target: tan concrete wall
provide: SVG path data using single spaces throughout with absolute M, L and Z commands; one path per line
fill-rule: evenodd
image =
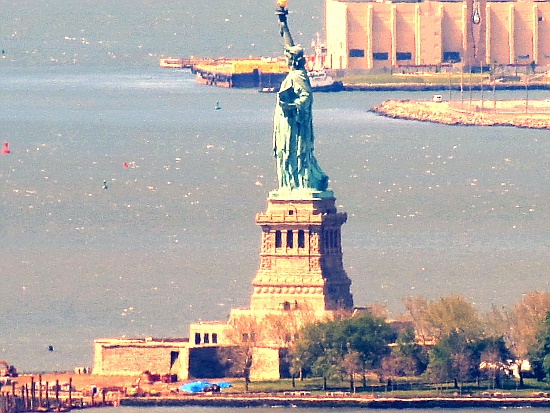
M 472 24 L 472 6 L 468 2 L 376 3 L 339 0 L 326 0 L 327 13 L 326 18 L 327 52 L 333 58 L 328 60 L 328 64 L 333 64 L 332 68 L 357 69 L 363 70 L 395 67 L 401 65 L 437 65 L 442 61 L 445 52 L 460 52 L 461 61 L 466 65 L 529 63 L 534 60 L 539 66 L 550 66 L 550 2 L 488 2 L 480 0 L 481 23 L 477 25 Z M 349 58 L 350 50 L 364 50 L 364 56 Z M 373 59 L 372 53 L 388 53 L 388 60 Z M 411 53 L 411 60 L 396 60 L 396 54 Z M 334 12 L 348 7 L 346 15 Z M 336 67 L 333 62 L 343 62 Z
M 509 43 L 510 13 L 510 6 L 514 5 L 510 3 L 490 3 L 487 5 L 486 12 L 487 18 L 490 25 L 490 35 L 487 37 L 491 40 L 487 51 L 491 62 L 497 61 L 504 64 L 513 63 L 515 62 L 510 62 L 511 47 L 514 46 Z
M 95 349 L 93 374 L 102 375 L 139 375 L 148 370 L 154 374 L 171 374 L 186 375 L 180 371 L 187 366 L 185 358 L 188 353 L 185 342 L 178 345 L 156 342 L 149 342 L 142 340 L 109 339 L 107 340 L 96 340 L 94 344 Z M 172 352 L 177 352 L 184 358 L 174 363 L 175 369 L 171 369 Z
M 179 380 L 185 380 L 189 379 L 189 348 L 179 348 L 179 356 L 177 360 L 172 367 L 171 374 L 177 374 Z
M 350 3 L 348 6 L 348 30 L 350 34 L 353 33 L 353 36 L 349 36 L 348 39 L 348 64 L 355 69 L 368 69 L 366 56 L 367 50 L 367 31 L 371 29 L 367 27 L 367 19 L 368 3 Z M 349 53 L 352 50 L 362 50 L 365 55 L 353 57 L 351 53 Z
M 537 3 L 538 27 L 538 57 L 537 64 L 548 67 L 550 66 L 550 3 L 545 2 L 543 3 Z
M 226 334 L 228 328 L 227 323 L 219 322 L 200 322 L 191 324 L 189 328 L 189 346 L 194 347 L 217 346 L 227 343 Z
M 426 2 L 415 5 L 418 9 L 419 39 L 417 36 L 417 50 L 416 63 L 421 65 L 430 62 L 440 63 L 442 55 L 442 24 L 443 4 L 435 2 Z
M 533 28 L 538 22 L 533 20 L 533 8 L 534 4 L 524 3 L 517 2 L 519 3 L 514 3 L 514 34 L 515 54 L 518 61 L 527 63 L 533 61 L 534 52 L 533 47 Z
M 414 64 L 416 59 L 416 40 L 417 36 L 416 25 L 416 4 L 396 4 L 396 27 L 395 42 L 396 52 L 398 55 L 402 53 L 411 53 L 411 60 L 404 60 L 397 57 L 396 64 L 407 65 Z
M 167 374 L 170 370 L 170 351 L 163 348 L 131 347 L 108 347 L 103 349 L 103 369 L 110 372 L 110 374 L 133 375 L 138 375 L 147 370 L 156 374 Z
M 326 63 L 329 68 L 340 69 L 348 66 L 347 57 L 347 35 L 348 31 L 347 24 L 347 5 L 338 1 L 328 0 L 325 9 L 325 24 L 327 51 Z
M 459 52 L 462 58 L 463 43 L 463 39 L 462 35 L 463 31 L 463 3 L 446 3 L 445 5 L 441 4 L 442 8 L 441 36 L 441 51 L 455 52 Z
M 280 350 L 276 348 L 255 348 L 254 351 L 252 360 L 253 360 L 251 368 L 250 377 L 252 381 L 261 381 L 278 380 L 280 379 L 279 366 L 279 354 Z
M 372 35 L 372 53 L 388 53 L 388 60 L 373 60 L 372 68 L 382 68 L 392 64 L 392 38 L 393 28 L 392 9 L 378 3 L 371 4 L 372 16 L 372 27 L 371 31 Z

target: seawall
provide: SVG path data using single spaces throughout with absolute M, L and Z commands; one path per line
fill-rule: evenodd
M 442 84 L 416 83 L 350 83 L 344 82 L 343 85 L 345 91 L 429 91 L 448 92 L 450 90 L 459 92 L 461 88 L 460 84 L 452 84 L 451 86 Z M 508 83 L 495 83 L 495 90 L 525 90 L 525 83 L 521 82 L 510 82 Z M 478 83 L 474 84 L 466 84 L 462 86 L 463 93 L 469 93 L 470 90 L 474 91 L 478 91 L 482 90 L 489 91 L 493 90 L 493 85 L 486 83 L 482 85 Z M 550 83 L 542 82 L 537 83 L 529 83 L 528 90 L 550 90 Z
M 231 407 L 259 407 L 263 406 L 274 407 L 303 407 L 326 408 L 340 408 L 344 407 L 357 408 L 372 408 L 377 409 L 390 408 L 489 408 L 550 407 L 550 399 L 546 398 L 475 398 L 471 397 L 433 398 L 379 398 L 350 396 L 346 397 L 300 396 L 280 396 L 263 394 L 235 395 L 204 395 L 188 395 L 169 397 L 125 398 L 120 400 L 120 404 L 124 406 L 138 406 L 142 407 L 163 406 L 190 406 Z

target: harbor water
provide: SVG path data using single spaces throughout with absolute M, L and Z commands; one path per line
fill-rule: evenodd
M 3 320 L 0 337 L 0 356 L 24 371 L 63 370 L 92 365 L 93 338 L 116 336 L 185 337 L 188 323 L 203 320 L 225 320 L 231 307 L 247 306 L 253 277 L 257 269 L 260 231 L 254 224 L 254 214 L 263 210 L 268 192 L 276 185 L 271 139 L 275 95 L 249 90 L 223 89 L 197 85 L 188 71 L 121 67 L 99 68 L 76 66 L 3 68 L 0 95 L 0 139 L 9 143 L 10 155 L 0 155 L 0 274 L 0 313 Z M 481 311 L 516 303 L 524 292 L 549 290 L 550 143 L 547 131 L 497 127 L 461 127 L 388 119 L 369 113 L 368 109 L 386 99 L 431 99 L 428 92 L 345 92 L 315 94 L 314 112 L 317 158 L 328 175 L 340 209 L 349 215 L 343 230 L 344 265 L 351 279 L 355 305 L 385 302 L 393 315 L 403 311 L 400 298 L 416 294 L 432 299 L 451 294 L 461 294 Z M 522 92 L 497 92 L 497 99 L 522 99 Z M 543 91 L 530 91 L 530 99 L 547 97 Z

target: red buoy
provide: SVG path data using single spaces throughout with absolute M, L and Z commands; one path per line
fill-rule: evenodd
M 1 151 L 1 154 L 9 154 L 10 152 L 8 144 L 8 142 L 4 142 L 3 147 Z

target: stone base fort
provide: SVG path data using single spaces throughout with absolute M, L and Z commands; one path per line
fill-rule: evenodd
M 242 367 L 237 365 L 237 358 L 251 355 L 250 376 L 251 380 L 274 380 L 289 376 L 286 351 L 298 331 L 305 323 L 333 318 L 337 312 L 350 313 L 354 307 L 350 288 L 351 282 L 343 268 L 341 241 L 341 228 L 347 219 L 347 213 L 337 211 L 333 191 L 291 191 L 277 190 L 270 193 L 265 211 L 256 215 L 256 222 L 261 228 L 259 267 L 253 280 L 250 307 L 241 309 L 231 309 L 227 322 L 203 322 L 191 324 L 189 328 L 189 338 L 99 339 L 94 341 L 95 350 L 93 374 L 104 375 L 139 375 L 146 371 L 162 375 L 177 375 L 178 379 L 228 377 L 238 374 Z

